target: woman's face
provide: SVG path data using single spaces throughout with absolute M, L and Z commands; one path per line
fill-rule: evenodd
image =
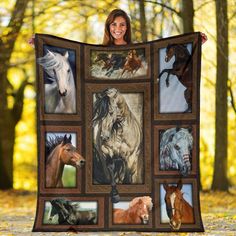
M 119 17 L 116 17 L 112 23 L 111 23 L 109 27 L 110 31 L 110 32 L 112 36 L 115 40 L 116 41 L 124 40 L 124 36 L 126 32 L 127 28 L 126 19 L 121 16 L 117 16 Z

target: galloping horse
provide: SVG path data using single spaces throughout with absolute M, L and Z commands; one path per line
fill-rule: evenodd
M 153 204 L 152 205 L 152 200 L 149 196 L 146 196 L 142 197 L 138 197 L 133 199 L 129 204 L 129 208 L 126 210 L 121 209 L 117 208 L 118 209 L 113 209 L 113 220 L 114 224 L 148 224 L 149 220 L 149 212 L 151 212 Z
M 186 88 L 185 92 L 184 93 L 185 98 L 188 105 L 188 109 L 185 112 L 191 111 L 192 103 L 192 85 L 193 87 L 192 80 L 192 57 L 189 52 L 186 46 L 181 44 L 168 44 L 166 51 L 165 62 L 169 62 L 173 56 L 175 56 L 175 60 L 173 64 L 171 69 L 163 69 L 159 75 L 158 77 L 161 78 L 161 76 L 165 73 L 167 73 L 166 84 L 167 88 L 169 85 L 169 78 L 170 74 L 175 75 L 177 76 L 179 80 Z
M 162 184 L 166 192 L 165 197 L 166 208 L 167 214 L 170 220 L 170 226 L 175 230 L 179 230 L 181 226 L 182 222 L 184 224 L 189 224 L 194 223 L 193 207 L 183 198 L 183 194 L 181 191 L 182 187 L 182 183 L 180 180 L 177 185 L 177 186 L 170 185 L 170 186 L 166 183 Z
M 63 137 L 58 137 L 57 135 L 55 139 L 51 138 L 48 140 L 46 140 L 46 155 L 49 154 L 46 160 L 46 187 L 51 188 L 59 187 L 63 187 L 62 178 L 64 167 L 64 165 L 70 165 L 75 167 L 79 167 L 84 166 L 85 162 L 84 158 L 80 155 L 78 151 L 71 143 L 71 134 L 68 139 L 66 135 Z
M 97 133 L 95 134 L 94 147 L 94 153 L 97 157 L 93 160 L 99 159 L 101 163 L 99 170 L 99 166 L 94 166 L 94 179 L 100 172 L 104 172 L 107 179 L 110 179 L 109 175 L 109 171 L 107 168 L 107 161 L 116 159 L 121 160 L 121 166 L 123 174 L 119 173 L 119 178 L 116 179 L 116 183 L 126 183 L 135 184 L 143 182 L 142 176 L 143 170 L 142 143 L 142 131 L 141 126 L 129 107 L 124 96 L 115 88 L 109 88 L 96 95 L 96 100 L 94 104 L 93 121 L 94 130 L 97 129 Z M 98 182 L 102 182 L 100 179 Z
M 49 76 L 48 80 L 51 83 L 45 83 L 45 113 L 76 113 L 76 91 L 74 78 L 72 70 L 68 60 L 69 56 L 68 50 L 64 55 L 59 54 L 61 53 L 52 52 L 48 50 L 47 54 L 43 57 L 37 59 L 37 62 L 42 65 L 45 71 Z
M 160 169 L 163 170 L 179 170 L 181 174 L 185 176 L 190 173 L 191 169 L 191 165 L 190 161 L 191 155 L 191 151 L 193 147 L 193 141 L 192 130 L 191 128 L 185 129 L 187 128 L 180 128 L 176 127 L 176 128 L 167 129 L 161 136 L 160 141 Z
M 121 75 L 122 78 L 122 76 L 126 71 L 131 73 L 133 75 L 137 72 L 142 65 L 141 60 L 137 55 L 136 50 L 135 51 L 134 49 L 129 51 L 127 57 L 126 56 L 126 61 L 123 68 Z

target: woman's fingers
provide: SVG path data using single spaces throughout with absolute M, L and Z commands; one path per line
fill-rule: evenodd
M 201 32 L 200 31 L 202 43 L 203 45 L 208 39 L 206 34 Z

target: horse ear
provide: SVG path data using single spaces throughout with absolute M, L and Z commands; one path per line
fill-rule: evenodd
M 70 133 L 69 140 L 71 144 L 72 137 Z
M 190 126 L 187 128 L 189 133 L 192 134 L 192 127 Z
M 178 125 L 176 128 L 176 132 L 177 132 L 181 129 L 180 128 Z
M 67 60 L 69 58 L 69 54 L 67 50 L 64 55 L 64 56 Z
M 180 191 L 182 189 L 183 183 L 182 185 L 182 180 L 180 179 L 177 184 L 177 187 Z
M 168 188 L 168 185 L 165 181 L 163 184 L 163 188 L 164 188 L 166 192 Z
M 48 49 L 47 48 L 47 51 L 50 55 L 54 56 L 54 53 Z
M 67 142 L 67 138 L 66 133 L 63 138 L 62 145 L 64 146 Z
M 171 142 L 173 141 L 174 134 L 172 134 L 171 136 L 170 134 L 168 141 Z

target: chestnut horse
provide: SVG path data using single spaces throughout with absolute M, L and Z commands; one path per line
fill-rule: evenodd
M 135 49 L 129 51 L 127 57 L 126 56 L 126 61 L 123 68 L 121 75 L 122 78 L 122 76 L 126 71 L 131 72 L 132 76 L 133 75 L 140 69 L 142 65 L 141 60 L 137 55 L 136 50 L 133 50 Z
M 148 224 L 149 220 L 149 212 L 151 211 L 153 204 L 152 205 L 152 200 L 149 196 L 145 196 L 143 197 L 139 197 L 135 198 L 129 203 L 129 207 L 127 210 L 121 209 L 118 208 L 113 210 L 113 220 L 114 224 Z
M 170 187 L 167 183 L 162 184 L 166 192 L 165 197 L 166 208 L 167 214 L 170 220 L 170 225 L 173 230 L 179 230 L 181 226 L 182 222 L 184 224 L 189 224 L 194 223 L 194 219 L 193 208 L 183 197 L 183 193 L 181 191 L 182 187 L 182 183 L 180 180 L 176 186 L 171 185 Z
M 64 165 L 70 165 L 76 167 L 80 167 L 84 165 L 85 163 L 85 159 L 81 156 L 76 148 L 72 145 L 71 140 L 71 134 L 68 139 L 66 135 L 63 137 L 57 137 L 57 135 L 54 141 L 52 137 L 51 139 L 46 141 L 46 151 L 50 152 L 50 153 L 46 161 L 46 187 L 51 188 L 59 187 L 63 187 L 62 178 L 64 167 Z
M 171 58 L 175 56 L 175 60 L 172 66 L 172 68 L 168 69 L 166 69 L 166 68 L 162 70 L 158 77 L 161 78 L 161 76 L 165 73 L 167 73 L 166 84 L 167 88 L 169 85 L 169 78 L 170 74 L 177 76 L 177 77 L 182 84 L 186 87 L 186 89 L 184 93 L 185 99 L 188 105 L 188 109 L 184 112 L 191 112 L 192 104 L 192 85 L 193 87 L 192 80 L 192 57 L 187 48 L 187 46 L 180 44 L 168 44 L 166 51 L 165 62 L 170 62 Z

